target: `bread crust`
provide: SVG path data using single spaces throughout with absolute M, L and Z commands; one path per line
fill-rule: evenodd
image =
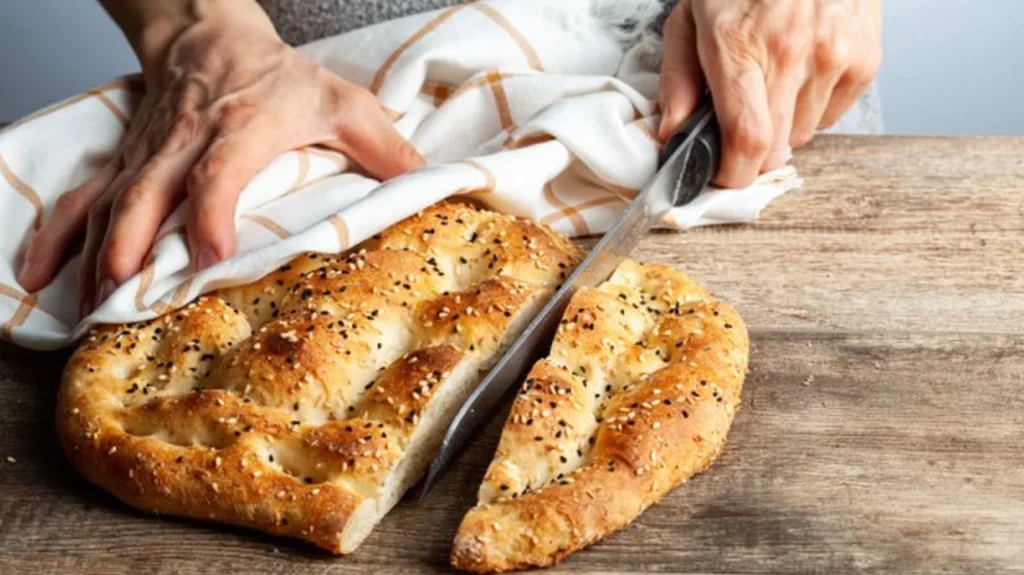
M 707 468 L 719 453 L 740 400 L 749 347 L 745 325 L 733 308 L 715 300 L 684 274 L 668 267 L 625 261 L 608 281 L 596 289 L 582 289 L 574 295 L 563 317 L 549 356 L 534 365 L 516 398 L 492 462 L 480 488 L 478 504 L 465 515 L 454 541 L 450 562 L 459 569 L 477 572 L 505 571 L 549 565 L 623 527 L 689 477 Z
M 560 283 L 580 258 L 571 242 L 541 226 L 511 217 L 447 202 L 401 222 L 346 257 L 306 254 L 254 284 L 222 290 L 150 322 L 96 329 L 75 351 L 64 372 L 57 408 L 58 435 L 73 466 L 90 481 L 139 509 L 238 525 L 305 540 L 334 553 L 351 553 L 419 475 L 458 404 L 478 381 L 480 369 L 492 362 L 534 309 Z

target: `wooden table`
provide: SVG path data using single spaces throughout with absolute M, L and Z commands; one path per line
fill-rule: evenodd
M 724 453 L 711 470 L 674 492 L 627 530 L 571 558 L 551 572 L 916 572 L 995 573 L 1024 571 L 1024 139 L 819 138 L 795 159 L 807 186 L 771 204 L 759 224 L 650 236 L 638 254 L 641 259 L 674 262 L 744 313 L 754 345 L 743 403 Z M 358 552 L 347 558 L 330 558 L 306 546 L 249 532 L 137 513 L 77 478 L 66 463 L 53 434 L 54 395 L 65 354 L 34 354 L 7 346 L 0 349 L 0 573 L 350 573 L 445 571 L 449 542 L 495 446 L 500 422 L 496 421 L 424 504 L 404 503 L 388 516 Z

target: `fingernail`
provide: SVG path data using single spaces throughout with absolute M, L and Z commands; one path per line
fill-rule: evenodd
M 107 300 L 116 289 L 116 285 L 113 280 L 109 278 L 105 278 L 100 284 L 97 294 L 96 305 L 97 307 Z
M 216 253 L 210 245 L 202 245 L 198 251 L 195 264 L 196 271 L 202 271 L 218 263 L 219 259 Z

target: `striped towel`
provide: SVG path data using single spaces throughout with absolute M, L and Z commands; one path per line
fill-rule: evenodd
M 278 156 L 243 191 L 237 212 L 238 254 L 198 274 L 191 272 L 184 234 L 184 210 L 180 206 L 164 224 L 144 268 L 87 318 L 78 317 L 75 292 L 78 258 L 69 261 L 52 284 L 35 294 L 24 293 L 15 278 L 28 237 L 61 194 L 86 180 L 112 156 L 143 88 L 136 78 L 118 80 L 45 109 L 0 132 L 0 257 L 0 336 L 26 347 L 46 349 L 68 345 L 95 323 L 117 323 L 149 319 L 183 305 L 200 294 L 227 285 L 250 282 L 304 251 L 335 252 L 347 249 L 401 219 L 447 197 L 465 194 L 498 211 L 532 218 L 573 236 L 603 232 L 655 171 L 659 145 L 655 139 L 658 47 L 653 37 L 626 45 L 588 0 L 489 0 L 387 22 L 306 45 L 301 49 L 320 64 L 374 92 L 399 129 L 429 161 L 427 167 L 384 184 L 351 171 L 344 155 L 311 146 Z M 753 220 L 769 201 L 801 184 L 792 167 L 767 174 L 746 190 L 710 190 L 667 216 L 664 226 L 678 228 Z

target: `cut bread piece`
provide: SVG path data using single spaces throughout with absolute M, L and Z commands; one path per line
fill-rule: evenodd
M 424 471 L 451 419 L 481 377 L 577 263 L 579 253 L 569 240 L 528 221 L 448 202 L 403 221 L 344 258 L 306 254 L 254 284 L 223 290 L 153 321 L 99 329 L 80 345 L 65 370 L 56 417 L 60 437 L 73 466 L 92 482 L 140 509 L 240 525 L 303 539 L 335 553 L 351 553 Z
M 711 298 L 701 287 L 680 272 L 662 265 L 642 265 L 627 259 L 601 287 L 577 291 L 567 308 L 548 357 L 534 365 L 514 402 L 495 455 L 480 488 L 477 505 L 467 513 L 457 533 L 450 558 L 454 567 L 475 572 L 494 572 L 549 565 L 623 527 L 689 477 L 707 468 L 720 452 L 737 407 L 747 366 L 748 340 L 743 321 L 732 308 Z

